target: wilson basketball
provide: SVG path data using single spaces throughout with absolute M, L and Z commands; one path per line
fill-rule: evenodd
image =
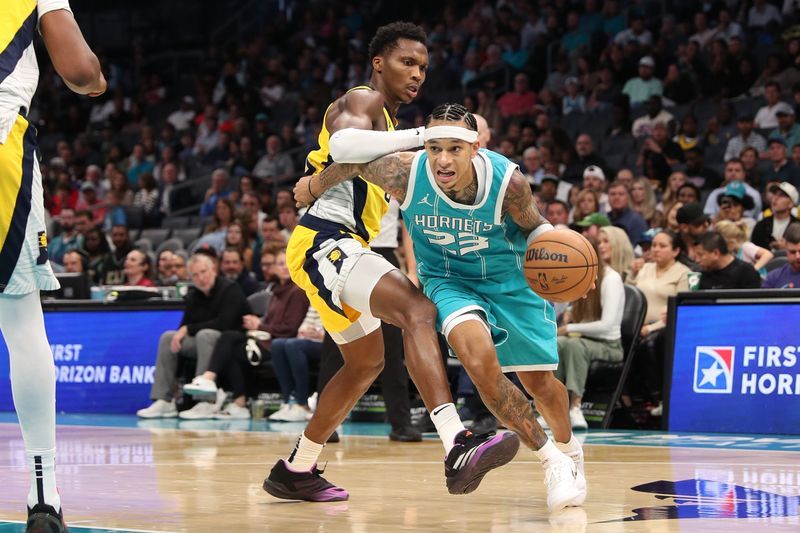
M 597 276 L 598 268 L 598 258 L 591 243 L 579 233 L 568 229 L 562 229 L 545 232 L 532 241 L 527 249 L 524 267 L 525 276 L 531 289 L 543 298 L 553 302 L 569 302 L 577 300 L 584 296 L 590 289 Z

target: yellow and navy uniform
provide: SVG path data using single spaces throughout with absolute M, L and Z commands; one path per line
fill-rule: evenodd
M 28 122 L 25 116 L 37 87 L 39 73 L 33 43 L 39 18 L 47 12 L 57 9 L 70 9 L 67 1 L 3 0 L 0 4 L 0 294 L 25 294 L 38 290 L 53 290 L 59 287 L 48 262 L 42 181 L 36 154 L 37 148 L 36 131 Z
M 293 232 L 287 248 L 287 261 L 293 281 L 305 291 L 311 303 L 319 313 L 325 327 L 330 333 L 343 331 L 360 318 L 359 312 L 342 303 L 338 297 L 353 261 L 360 253 L 369 251 L 368 243 L 379 233 L 381 220 L 388 208 L 388 195 L 379 187 L 361 178 L 357 177 L 339 184 L 326 191 L 310 207 Z M 330 105 L 326 111 L 318 141 L 319 148 L 309 153 L 306 162 L 306 171 L 310 174 L 317 174 L 333 163 L 328 151 L 330 135 L 325 124 Z M 394 131 L 396 123 L 385 106 L 383 110 L 387 131 Z M 375 90 L 367 86 L 352 87 L 349 92 L 357 90 Z

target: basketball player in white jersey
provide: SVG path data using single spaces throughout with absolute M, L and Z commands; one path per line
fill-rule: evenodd
M 0 327 L 10 355 L 12 393 L 25 444 L 27 466 L 31 474 L 31 487 L 27 498 L 28 516 L 26 532 L 60 532 L 66 530 L 55 478 L 55 369 L 45 329 L 38 290 L 57 290 L 58 285 L 48 261 L 42 181 L 38 163 L 36 132 L 26 119 L 38 82 L 39 73 L 33 42 L 37 32 L 42 36 L 56 71 L 70 89 L 79 94 L 97 96 L 105 92 L 106 84 L 97 58 L 87 45 L 74 19 L 67 0 L 2 0 L 0 8 Z

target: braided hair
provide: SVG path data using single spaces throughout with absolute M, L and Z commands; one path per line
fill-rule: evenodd
M 469 129 L 474 131 L 478 131 L 477 122 L 474 115 L 463 105 L 455 103 L 449 103 L 440 105 L 434 109 L 430 115 L 426 118 L 425 125 L 427 126 L 434 120 L 439 120 L 451 122 L 457 122 L 464 121 Z

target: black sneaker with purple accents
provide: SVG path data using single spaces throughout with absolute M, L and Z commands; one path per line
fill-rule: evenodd
M 38 503 L 32 508 L 28 508 L 28 517 L 26 525 L 26 533 L 66 533 L 68 530 L 63 518 L 63 511 L 56 512 L 54 507 L 42 503 Z
M 448 491 L 452 494 L 466 494 L 476 490 L 485 475 L 491 470 L 507 464 L 515 457 L 520 445 L 519 439 L 516 434 L 509 432 L 498 433 L 492 432 L 477 435 L 466 429 L 457 435 L 454 441 L 455 445 L 445 459 L 445 472 Z
M 263 484 L 263 489 L 276 498 L 292 500 L 301 500 L 315 502 L 331 502 L 348 500 L 349 496 L 347 491 L 330 483 L 321 476 L 324 471 L 316 468 L 316 464 L 307 472 L 296 472 L 291 470 L 284 459 L 280 459 L 273 467 Z

